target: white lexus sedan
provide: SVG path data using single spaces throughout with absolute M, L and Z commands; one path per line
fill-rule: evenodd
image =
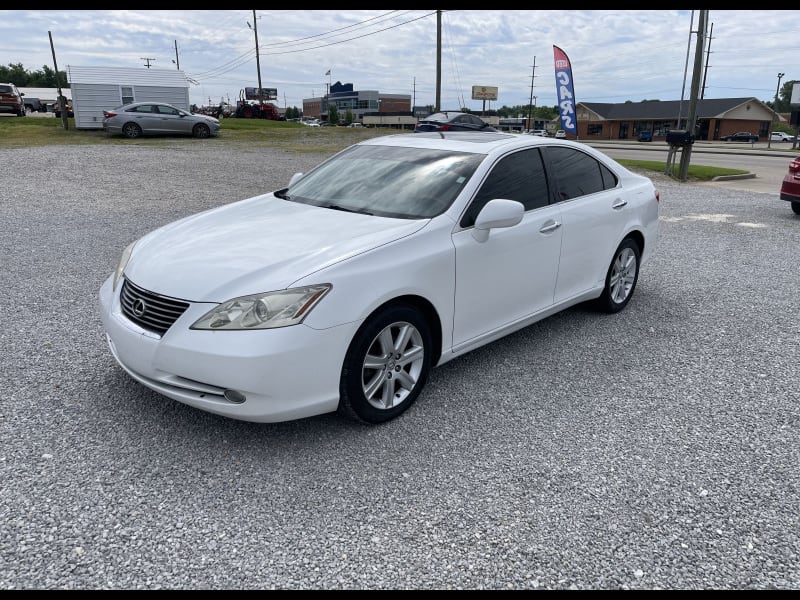
M 592 147 L 568 140 L 492 132 L 439 132 L 389 135 L 360 142 L 330 157 L 306 174 L 295 174 L 287 188 L 221 206 L 168 224 L 130 244 L 99 291 L 100 313 L 112 355 L 131 378 L 171 399 L 233 419 L 274 423 L 336 411 L 366 423 L 382 423 L 403 413 L 422 393 L 430 369 L 578 303 L 591 302 L 602 313 L 620 312 L 633 297 L 641 267 L 655 251 L 658 229 L 659 195 L 650 179 L 632 172 Z

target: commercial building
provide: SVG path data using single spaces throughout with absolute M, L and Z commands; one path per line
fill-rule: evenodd
M 677 101 L 646 100 L 638 103 L 628 102 L 615 104 L 586 102 L 576 104 L 578 138 L 583 141 L 620 139 L 638 139 L 641 132 L 650 132 L 654 140 L 665 141 L 667 132 L 671 130 L 691 130 L 686 121 L 690 107 L 689 100 Z M 696 120 L 695 139 L 713 141 L 723 136 L 741 131 L 748 131 L 758 135 L 759 139 L 766 141 L 774 124 L 778 122 L 786 123 L 786 119 L 756 97 L 743 98 L 703 99 L 697 101 L 695 114 Z
M 375 90 L 354 90 L 352 83 L 345 84 L 338 82 L 331 84 L 329 92 L 323 97 L 303 98 L 303 116 L 327 120 L 330 107 L 334 105 L 341 120 L 349 110 L 354 120 L 358 122 L 363 122 L 363 116 L 367 113 L 385 113 L 411 112 L 411 95 L 395 94 L 382 94 Z

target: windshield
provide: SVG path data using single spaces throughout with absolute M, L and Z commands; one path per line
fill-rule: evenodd
M 485 156 L 480 154 L 402 147 L 366 145 L 351 147 L 320 166 L 289 187 L 284 197 L 292 201 L 330 208 L 389 217 L 416 219 L 433 217 L 445 211 L 453 202 Z

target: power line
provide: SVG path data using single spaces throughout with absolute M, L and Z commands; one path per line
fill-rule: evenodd
M 374 31 L 367 33 L 328 43 L 300 49 L 272 52 L 261 52 L 261 55 L 272 56 L 286 54 L 293 54 L 328 47 L 371 36 L 426 18 L 436 13 L 432 12 L 413 19 Z M 222 75 L 231 71 L 248 62 L 256 54 L 255 49 L 246 52 L 221 66 L 206 72 L 191 75 L 196 79 L 201 80 Z M 275 45 L 284 46 L 286 43 L 270 45 Z

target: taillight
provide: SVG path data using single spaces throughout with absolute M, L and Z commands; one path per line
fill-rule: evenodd
M 440 131 L 447 131 L 451 129 L 452 129 L 452 125 L 448 124 L 444 124 L 439 127 Z
M 796 158 L 791 161 L 789 165 L 789 172 L 794 174 L 800 171 L 800 158 Z
M 658 204 L 659 201 L 660 203 L 660 194 L 658 190 L 656 190 L 655 193 L 655 198 Z
M 109 111 L 105 111 L 103 112 L 104 118 L 111 118 L 116 116 L 116 113 L 114 113 Z

